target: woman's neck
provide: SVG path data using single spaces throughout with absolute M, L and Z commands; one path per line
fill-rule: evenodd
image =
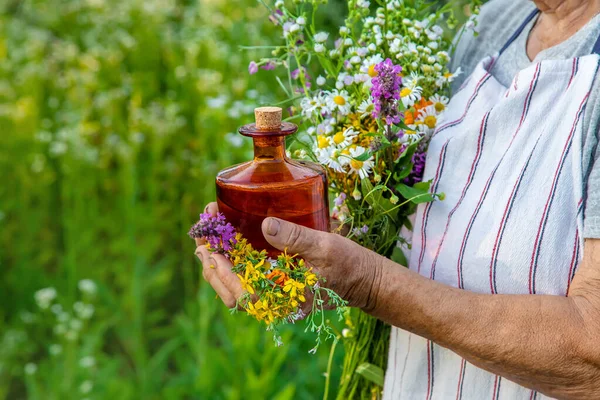
M 530 59 L 534 59 L 537 54 L 541 51 L 561 43 L 573 35 L 584 26 L 596 15 L 600 12 L 600 0 L 533 0 L 537 7 L 542 12 L 530 34 L 527 44 L 527 53 Z

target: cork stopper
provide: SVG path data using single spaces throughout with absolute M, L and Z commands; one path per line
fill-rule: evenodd
M 282 109 L 279 107 L 260 107 L 255 109 L 255 114 L 256 128 L 262 130 L 275 130 L 280 129 L 282 122 Z

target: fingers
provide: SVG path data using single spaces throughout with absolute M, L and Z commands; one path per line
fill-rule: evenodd
M 235 306 L 237 297 L 234 296 L 221 281 L 216 271 L 216 265 L 217 263 L 207 250 L 205 246 L 199 246 L 196 250 L 196 254 L 202 262 L 203 268 L 203 278 L 210 284 L 227 307 L 231 308 Z
M 329 244 L 332 239 L 329 234 L 308 228 L 276 218 L 269 217 L 265 219 L 262 224 L 262 229 L 264 237 L 271 245 L 280 250 L 286 249 L 292 253 L 298 253 L 306 257 L 314 259 L 320 258 L 328 252 Z
M 205 213 L 209 213 L 214 216 L 216 216 L 219 210 L 216 202 L 211 202 L 205 207 L 204 211 Z
M 244 290 L 239 279 L 236 274 L 231 271 L 232 265 L 230 261 L 224 256 L 220 254 L 213 254 L 213 258 L 216 264 L 216 273 L 220 281 L 229 292 L 237 299 L 241 297 L 244 293 Z

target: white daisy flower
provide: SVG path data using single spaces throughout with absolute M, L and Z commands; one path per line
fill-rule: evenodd
M 332 138 L 333 143 L 338 149 L 342 149 L 350 145 L 358 134 L 353 128 L 348 128 L 344 130 L 337 132 Z
M 372 56 L 368 57 L 364 60 L 360 69 L 360 72 L 368 74 L 371 78 L 377 76 L 377 72 L 374 70 L 375 66 L 383 61 L 384 61 L 381 55 L 377 54 Z
M 331 140 L 328 136 L 322 135 L 318 135 L 317 137 L 317 141 L 315 142 L 314 149 L 313 149 L 315 153 L 324 150 L 329 149 L 331 145 Z
M 319 32 L 315 34 L 313 38 L 315 42 L 320 43 L 321 43 L 325 42 L 328 38 L 329 34 L 326 32 Z
M 316 151 L 317 159 L 321 164 L 326 166 L 329 168 L 338 172 L 345 172 L 343 167 L 340 161 L 341 161 L 342 157 L 340 157 L 340 152 L 332 148 L 328 147 L 329 148 L 322 149 L 317 152 Z
M 452 82 L 455 78 L 459 76 L 462 72 L 461 68 L 459 67 L 454 73 L 448 72 L 445 73 L 439 77 L 436 81 L 436 86 L 441 87 L 448 83 Z
M 358 113 L 360 114 L 361 118 L 364 118 L 368 116 L 371 116 L 374 111 L 374 105 L 370 96 L 369 98 L 363 101 L 358 108 Z
M 350 148 L 350 158 L 348 164 L 351 171 L 357 173 L 362 180 L 368 177 L 370 172 L 374 165 L 374 157 L 371 155 L 367 160 L 363 161 L 357 160 L 356 158 L 362 156 L 366 151 L 366 149 L 360 146 L 355 146 L 357 147 Z
M 436 95 L 431 96 L 429 100 L 433 103 L 433 106 L 438 113 L 440 113 L 444 111 L 449 101 L 449 100 L 446 96 L 442 96 L 438 94 L 434 94 Z
M 327 98 L 327 102 L 329 109 L 339 111 L 343 115 L 349 114 L 351 109 L 351 105 L 349 101 L 349 97 L 348 93 L 344 90 L 334 90 L 329 93 Z
M 438 123 L 438 113 L 433 105 L 431 105 L 419 111 L 419 115 L 415 123 L 422 129 L 424 133 L 430 133 L 434 130 Z
M 400 98 L 405 108 L 411 107 L 421 99 L 422 92 L 422 88 L 418 86 L 414 86 L 410 85 L 412 86 L 402 87 L 400 94 Z

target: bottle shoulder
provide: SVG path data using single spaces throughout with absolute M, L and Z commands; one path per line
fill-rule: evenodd
M 291 186 L 295 184 L 301 184 L 318 179 L 325 179 L 325 172 L 323 168 L 316 164 L 308 162 L 302 162 L 286 159 L 282 161 L 252 161 L 232 166 L 222 170 L 218 174 L 216 180 L 221 185 L 242 185 L 252 187 L 259 187 L 263 188 L 270 185 L 281 185 L 281 183 Z

